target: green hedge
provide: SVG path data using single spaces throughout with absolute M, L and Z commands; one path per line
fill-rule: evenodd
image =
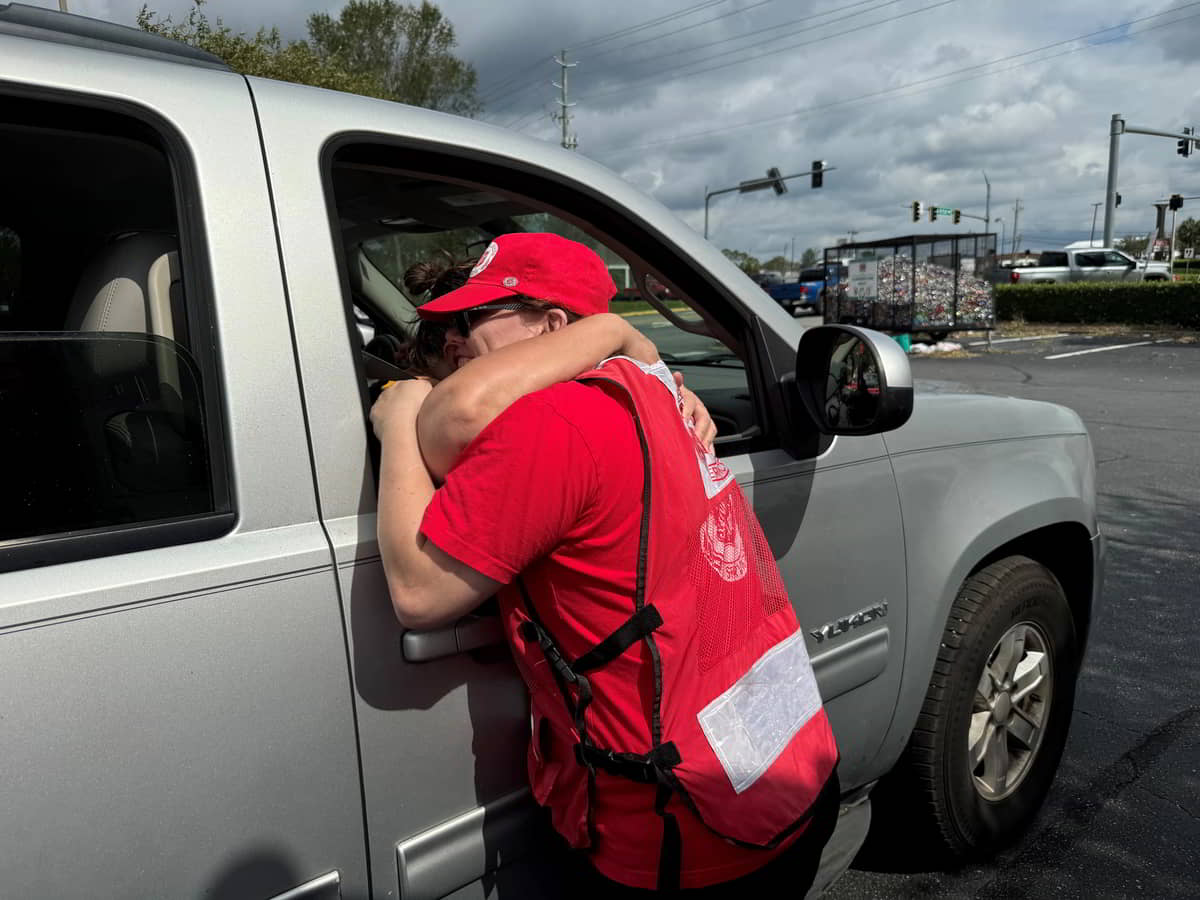
M 1036 285 L 998 285 L 995 292 L 997 320 L 1021 319 L 1032 322 L 1155 324 L 1200 327 L 1200 283 L 1151 282 L 1147 283 L 1079 283 Z

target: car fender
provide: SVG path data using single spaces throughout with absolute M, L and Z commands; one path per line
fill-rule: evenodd
M 1061 533 L 1082 544 L 1077 550 L 1091 560 L 1090 540 L 1097 532 L 1094 501 L 1094 464 L 1087 434 L 1066 434 L 1011 440 L 998 440 L 926 451 L 910 451 L 892 455 L 904 521 L 909 605 L 904 667 L 895 712 L 872 769 L 882 775 L 894 765 L 903 750 L 920 713 L 951 605 L 968 576 L 1007 545 L 1019 544 L 1022 538 L 1052 526 L 1067 529 Z M 1085 601 L 1090 609 L 1091 592 Z

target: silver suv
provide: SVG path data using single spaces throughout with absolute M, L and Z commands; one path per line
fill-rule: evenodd
M 639 291 L 649 315 L 634 317 L 707 404 L 722 429 L 718 451 L 748 491 L 798 610 L 842 753 L 843 817 L 824 861 L 823 884 L 851 860 L 874 810 L 949 855 L 982 855 L 1016 836 L 1045 797 L 1067 734 L 1076 676 L 1101 583 L 1103 548 L 1095 517 L 1093 452 L 1080 418 L 1059 406 L 999 397 L 913 394 L 907 359 L 890 338 L 847 326 L 802 327 L 693 230 L 609 171 L 577 155 L 463 118 L 237 74 L 207 55 L 132 30 L 16 5 L 0 5 L 0 676 L 1 894 L 17 897 L 560 897 L 561 845 L 528 795 L 523 760 L 529 725 L 526 694 L 489 609 L 436 632 L 402 632 L 391 611 L 375 538 L 376 448 L 365 417 L 394 339 L 408 329 L 414 308 L 399 279 L 407 264 L 442 250 L 470 256 L 501 232 L 548 229 L 589 242 Z

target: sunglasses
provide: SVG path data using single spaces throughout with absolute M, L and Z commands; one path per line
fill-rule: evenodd
M 471 326 L 471 318 L 477 314 L 502 310 L 521 310 L 530 308 L 527 304 L 519 302 L 499 303 L 487 304 L 455 312 L 453 318 L 453 325 L 463 339 L 469 337 Z

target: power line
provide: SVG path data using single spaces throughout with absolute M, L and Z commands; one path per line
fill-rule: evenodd
M 661 40 L 665 37 L 673 38 L 686 32 L 722 19 L 748 12 L 753 9 L 775 2 L 775 0 L 758 0 L 758 2 L 716 16 L 712 18 L 676 29 L 668 35 L 651 36 L 619 47 L 604 51 L 591 57 L 591 61 L 619 52 L 626 51 L 645 44 Z M 872 2 L 872 0 L 864 0 L 864 2 Z
M 720 5 L 728 0 L 707 0 L 703 2 L 645 22 L 609 33 L 605 35 L 582 42 L 576 42 L 570 45 L 571 49 L 575 50 L 603 43 L 677 19 L 698 11 Z
M 940 2 L 876 21 L 802 42 L 788 45 L 764 52 L 757 52 L 757 48 L 737 48 L 710 56 L 702 60 L 694 60 L 648 73 L 618 88 L 604 92 L 585 95 L 580 100 L 593 100 L 625 93 L 633 87 L 646 81 L 655 80 L 661 83 L 702 74 L 752 62 L 758 62 L 764 57 L 818 43 L 827 43 L 834 38 L 854 33 L 892 22 L 953 3 L 960 0 L 940 0 Z M 747 51 L 755 52 L 753 56 L 691 71 L 666 79 L 659 79 L 662 74 L 690 68 L 695 65 Z M 827 26 L 833 22 L 827 22 L 819 25 L 809 26 L 764 42 L 768 43 Z M 904 0 L 887 0 L 877 6 L 833 21 L 840 21 L 895 4 Z
M 905 0 L 859 0 L 854 3 L 819 13 L 815 13 L 752 31 L 703 44 L 695 45 L 666 53 L 660 53 L 629 61 L 623 65 L 637 65 L 647 62 L 658 61 L 683 54 L 688 54 L 767 33 L 776 33 L 774 37 L 762 41 L 753 49 L 809 31 L 853 18 Z M 752 49 L 743 46 L 697 60 L 648 73 L 647 77 L 706 62 Z M 779 30 L 791 26 L 809 22 L 872 3 L 879 4 L 869 9 L 863 10 L 822 23 L 780 34 Z
M 623 65 L 636 65 L 651 61 L 658 61 L 685 53 L 690 53 L 757 36 L 766 32 L 776 32 L 781 28 L 813 21 L 873 3 L 878 5 L 842 17 L 775 36 L 759 44 L 769 44 L 804 32 L 826 27 L 903 1 L 899 0 L 858 0 L 854 3 L 780 23 L 761 29 L 703 44 L 695 45 L 664 54 L 657 54 L 628 62 Z M 486 95 L 483 99 L 485 103 L 494 104 L 506 98 L 515 97 L 527 90 L 542 83 L 541 79 L 534 79 L 515 87 Z M 671 33 L 671 37 L 684 32 L 767 4 L 775 0 L 761 0 L 748 6 L 728 12 L 679 29 Z M 660 73 L 684 68 L 745 51 L 751 48 L 742 47 L 676 66 L 656 71 Z M 592 60 L 630 49 L 641 44 L 661 40 L 664 36 L 655 36 L 593 55 Z M 637 84 L 655 77 L 656 73 L 652 72 L 613 91 L 585 96 L 581 99 L 607 96 L 625 91 L 633 84 Z M 509 107 L 516 101 L 512 100 L 488 111 L 493 114 Z M 642 24 L 639 28 L 649 27 L 660 22 Z M 894 19 L 886 19 L 872 24 L 882 24 Z M 901 18 L 914 13 L 907 13 L 895 18 Z M 505 84 L 510 83 L 516 79 L 510 78 Z M 826 37 L 837 37 L 837 33 Z M 528 67 L 521 72 L 528 72 Z M 852 30 L 838 34 L 850 33 Z
M 803 108 L 786 113 L 644 144 L 619 147 L 617 153 L 674 144 L 763 124 L 773 123 L 873 98 L 880 98 L 916 87 L 1016 59 L 1066 44 L 1074 43 L 1107 32 L 1123 28 L 1200 5 L 1200 0 L 1154 14 L 1138 18 L 1079 36 L 1055 42 L 1018 53 L 889 88 L 845 99 Z M 951 85 L 1012 71 L 1023 66 L 1049 61 L 1056 58 L 1176 24 L 1196 17 L 1200 14 L 1195 14 L 1132 32 L 1127 32 L 1110 39 L 1099 41 L 1046 57 L 955 81 Z M 936 85 L 925 90 L 939 89 L 950 85 Z
M 573 50 L 605 43 L 618 37 L 633 33 L 684 17 L 698 11 L 720 5 L 728 0 L 706 0 L 704 2 L 631 26 L 581 42 L 567 45 Z M 540 78 L 507 91 L 503 89 L 525 74 L 542 64 L 544 60 L 538 62 L 516 71 L 492 87 L 482 99 L 486 103 L 491 103 L 513 94 L 521 92 L 541 82 Z

